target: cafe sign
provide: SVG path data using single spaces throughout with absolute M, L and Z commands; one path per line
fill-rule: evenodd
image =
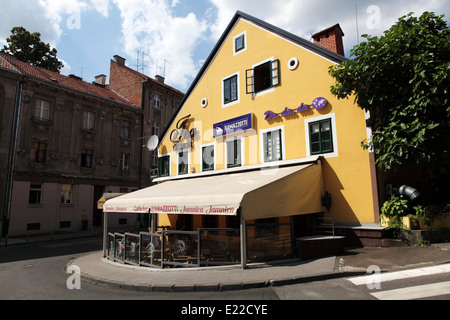
M 233 134 L 233 133 L 240 132 L 253 128 L 253 113 L 248 114 L 244 115 L 231 119 L 214 124 L 213 130 L 213 134 L 214 138 L 217 138 Z
M 270 110 L 269 110 L 264 113 L 265 115 L 265 120 L 277 119 L 278 118 L 287 116 L 291 115 L 312 109 L 314 109 L 319 110 L 324 108 L 328 103 L 326 99 L 322 97 L 318 97 L 313 101 L 311 105 L 306 104 L 302 103 L 295 109 L 291 109 L 286 107 L 281 113 L 277 113 Z
M 173 130 L 170 135 L 170 139 L 174 144 L 174 151 L 177 151 L 186 149 L 190 149 L 192 145 L 192 141 L 194 138 L 196 132 L 194 128 L 189 131 L 186 127 L 187 127 L 187 122 L 191 115 L 189 115 L 182 118 L 177 122 L 176 129 Z

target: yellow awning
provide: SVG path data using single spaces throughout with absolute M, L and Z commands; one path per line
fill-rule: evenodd
M 321 161 L 313 163 L 275 168 L 193 178 L 169 181 L 106 201 L 103 207 L 104 212 L 141 213 L 145 212 L 173 214 L 216 215 L 235 215 L 240 207 L 245 220 L 296 215 L 314 213 L 323 211 L 321 202 L 322 186 L 322 174 Z

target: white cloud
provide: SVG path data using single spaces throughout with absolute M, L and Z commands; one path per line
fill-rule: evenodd
M 106 17 L 110 7 L 110 0 L 10 0 L 2 0 L 2 10 L 0 10 L 0 39 L 6 39 L 10 34 L 11 27 L 22 26 L 31 32 L 37 32 L 41 33 L 41 40 L 56 47 L 63 33 L 63 29 L 67 26 L 67 22 L 71 17 L 80 18 L 82 13 L 88 10 L 95 10 Z
M 375 35 L 381 35 L 383 31 L 389 28 L 402 16 L 410 12 L 420 15 L 425 11 L 433 11 L 439 14 L 446 13 L 448 18 L 450 11 L 447 0 L 422 0 L 402 1 L 380 0 L 342 0 L 338 1 L 322 0 L 311 1 L 307 0 L 281 0 L 273 1 L 251 0 L 209 0 L 217 9 L 217 19 L 211 27 L 212 35 L 216 41 L 223 32 L 237 10 L 242 11 L 306 39 L 310 41 L 311 35 L 335 24 L 339 23 L 345 34 L 344 41 L 344 46 L 347 52 L 358 43 L 356 23 L 358 13 L 358 32 L 359 36 L 365 33 Z M 372 5 L 380 7 L 380 28 L 368 28 L 367 20 L 371 18 L 373 13 L 368 13 L 367 9 Z
M 168 61 L 165 75 L 168 83 L 179 88 L 185 88 L 189 85 L 192 78 L 196 75 L 198 68 L 193 59 L 193 51 L 207 29 L 207 25 L 192 12 L 184 17 L 177 17 L 172 9 L 178 1 L 160 0 L 151 0 L 147 1 L 135 0 L 113 0 L 121 12 L 122 24 L 122 38 L 125 53 L 130 56 L 135 57 L 138 51 L 145 52 L 151 59 L 151 66 L 164 65 L 164 60 Z M 154 66 L 149 70 L 155 70 Z

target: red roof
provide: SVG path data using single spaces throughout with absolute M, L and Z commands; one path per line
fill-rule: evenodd
M 4 69 L 40 80 L 55 85 L 90 95 L 131 107 L 137 107 L 126 99 L 120 96 L 114 92 L 102 86 L 82 81 L 81 79 L 62 75 L 58 73 L 20 61 L 13 56 L 5 53 L 0 53 L 0 69 Z

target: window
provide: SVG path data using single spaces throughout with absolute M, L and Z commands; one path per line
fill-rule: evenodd
M 83 113 L 83 129 L 86 130 L 93 131 L 95 128 L 95 113 L 86 111 L 84 112 Z
M 170 157 L 168 154 L 167 156 L 163 156 L 158 159 L 158 176 L 161 177 L 165 177 L 170 175 Z
M 38 99 L 36 101 L 34 115 L 34 119 L 42 120 L 47 121 L 50 119 L 50 103 L 51 102 Z
M 247 94 L 253 93 L 256 94 L 267 89 L 272 88 L 280 84 L 279 67 L 279 60 L 274 60 L 263 63 L 253 68 L 246 71 L 246 78 Z
M 29 196 L 29 204 L 41 204 L 42 196 L 42 184 L 40 183 L 30 183 Z
M 154 108 L 160 110 L 160 98 L 159 94 L 154 94 Z
M 151 152 L 152 161 L 151 166 L 158 166 L 158 153 L 155 149 L 155 151 Z
M 226 141 L 226 149 L 227 168 L 238 167 L 242 165 L 242 139 L 237 138 L 230 140 Z
M 278 161 L 283 159 L 282 148 L 282 130 L 280 129 L 275 130 L 263 133 L 263 144 L 264 162 Z
M 160 124 L 158 122 L 154 122 L 153 125 L 153 135 L 159 136 L 160 132 Z
M 130 121 L 122 121 L 121 128 L 121 137 L 123 138 L 130 139 L 131 137 L 131 125 Z
M 70 185 L 64 184 L 63 186 L 62 184 L 61 200 L 61 204 L 71 204 L 72 202 L 72 185 Z
M 310 123 L 309 126 L 310 151 L 310 154 L 313 155 L 327 153 L 331 153 L 334 151 L 333 146 L 332 130 L 331 119 L 327 119 L 319 121 Z
M 121 171 L 126 172 L 130 171 L 129 170 L 130 156 L 130 154 L 122 153 L 120 159 L 120 167 Z
M 188 173 L 189 161 L 189 152 L 184 150 L 178 153 L 178 173 L 179 175 Z
M 30 159 L 32 162 L 41 163 L 46 163 L 46 159 L 47 143 L 39 142 L 33 142 L 31 152 Z
M 237 101 L 238 99 L 237 85 L 238 79 L 237 75 L 235 75 L 223 81 L 223 86 L 224 104 L 227 104 L 231 102 Z
M 84 168 L 92 168 L 93 160 L 93 151 L 92 149 L 84 148 L 82 149 L 81 158 L 81 167 Z
M 202 149 L 202 171 L 209 171 L 214 170 L 215 165 L 214 150 L 214 145 L 210 145 L 208 146 L 204 146 Z
M 245 49 L 246 45 L 245 44 L 245 34 L 243 34 L 238 36 L 237 36 L 234 41 L 235 41 L 234 46 L 235 44 L 235 53 L 236 53 L 244 49 Z

